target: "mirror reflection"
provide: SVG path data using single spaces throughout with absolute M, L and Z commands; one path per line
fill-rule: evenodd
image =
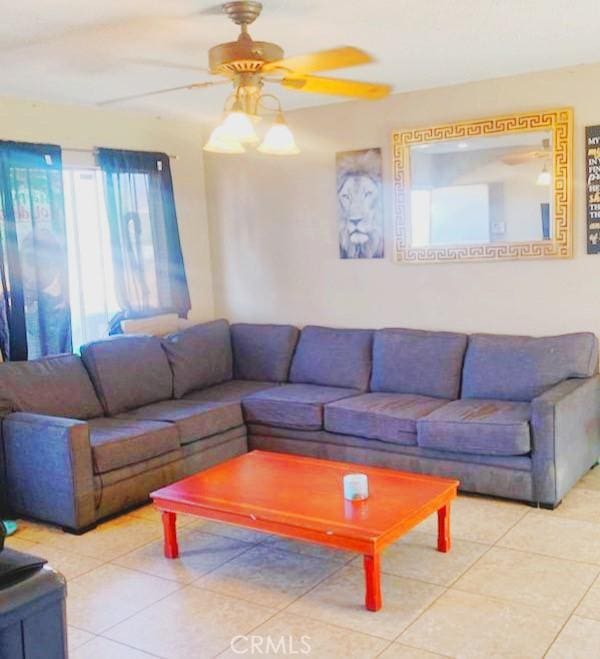
M 532 131 L 527 132 L 459 139 L 418 144 L 410 146 L 410 207 L 409 242 L 412 247 L 477 244 L 552 240 L 553 195 L 552 176 L 552 131 Z

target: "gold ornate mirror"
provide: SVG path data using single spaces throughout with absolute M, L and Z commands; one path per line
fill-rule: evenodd
M 571 225 L 572 111 L 568 107 L 554 110 L 519 114 L 393 132 L 393 163 L 395 230 L 395 253 L 397 261 L 413 263 L 536 258 L 569 258 L 572 252 Z

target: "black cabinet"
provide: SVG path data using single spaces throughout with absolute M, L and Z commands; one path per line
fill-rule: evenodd
M 0 659 L 67 659 L 67 643 L 65 609 L 66 586 L 64 578 L 58 573 L 50 569 L 41 569 L 37 568 L 23 573 L 0 584 Z M 36 561 L 35 557 L 29 557 L 6 548 L 0 555 L 0 572 L 8 560 L 12 563 L 31 560 Z

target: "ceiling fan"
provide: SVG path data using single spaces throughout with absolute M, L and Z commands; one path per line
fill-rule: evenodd
M 505 155 L 500 158 L 502 162 L 508 165 L 520 165 L 535 160 L 541 159 L 546 160 L 550 158 L 551 154 L 550 143 L 550 139 L 544 138 L 542 141 L 541 148 L 533 149 L 525 147 L 526 148 L 514 151 Z
M 274 95 L 261 93 L 265 82 L 279 84 L 286 88 L 307 93 L 322 94 L 372 100 L 382 98 L 390 93 L 390 85 L 311 75 L 316 72 L 338 69 L 374 62 L 373 57 L 358 48 L 347 46 L 286 58 L 282 48 L 274 43 L 252 40 L 247 28 L 258 18 L 262 10 L 262 3 L 252 0 L 244 0 L 223 3 L 222 10 L 241 30 L 236 41 L 218 44 L 208 51 L 209 73 L 220 76 L 225 80 L 201 82 L 108 100 L 98 105 L 107 105 L 187 89 L 197 89 L 231 82 L 234 90 L 225 103 L 226 118 L 212 133 L 205 150 L 223 153 L 241 153 L 245 151 L 244 145 L 259 142 L 254 126 L 263 111 L 275 112 L 275 120 L 258 149 L 264 153 L 283 155 L 299 152 L 285 122 L 279 101 Z M 268 108 L 269 100 L 274 100 L 276 107 Z

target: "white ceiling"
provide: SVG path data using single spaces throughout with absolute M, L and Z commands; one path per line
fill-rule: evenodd
M 251 28 L 253 38 L 279 43 L 289 55 L 342 45 L 363 47 L 377 58 L 378 63 L 346 70 L 338 76 L 390 83 L 398 92 L 600 61 L 597 37 L 600 3 L 593 0 L 264 0 L 263 14 Z M 0 95 L 90 105 L 106 99 L 212 79 L 205 71 L 208 47 L 237 37 L 237 28 L 225 17 L 210 9 L 215 3 L 205 0 L 22 0 L 3 4 L 0 25 Z M 114 106 L 162 115 L 184 115 L 201 119 L 220 113 L 227 87 L 209 89 L 178 92 Z M 274 89 L 287 109 L 331 103 L 339 99 Z

